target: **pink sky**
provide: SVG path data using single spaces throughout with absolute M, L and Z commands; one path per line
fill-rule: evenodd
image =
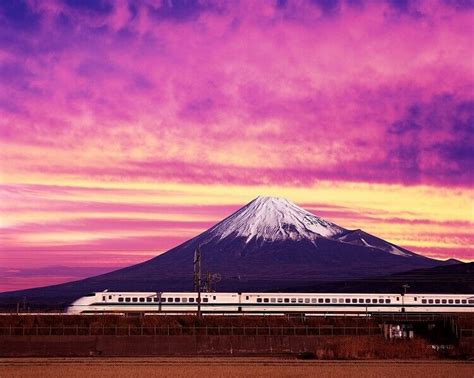
M 205 230 L 258 195 L 283 196 L 318 215 L 347 228 L 360 228 L 415 251 L 433 257 L 473 260 L 474 93 L 474 6 L 468 0 L 412 1 L 308 1 L 167 1 L 19 1 L 0 1 L 0 291 L 62 282 L 146 260 Z

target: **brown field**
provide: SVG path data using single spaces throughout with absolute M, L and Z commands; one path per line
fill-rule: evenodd
M 430 361 L 305 361 L 276 358 L 196 358 L 191 358 L 20 358 L 0 360 L 0 377 L 112 377 L 116 378 L 127 377 L 223 377 L 227 378 L 236 377 L 373 377 L 466 377 L 472 378 L 474 374 L 474 363 L 464 362 Z

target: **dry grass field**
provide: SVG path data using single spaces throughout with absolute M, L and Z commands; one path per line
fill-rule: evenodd
M 474 363 L 447 361 L 304 361 L 291 359 L 271 358 L 194 358 L 34 358 L 20 358 L 0 360 L 0 378 L 29 377 L 99 377 L 103 378 L 110 377 L 116 378 L 129 377 L 292 377 L 417 377 L 467 377 L 472 378 L 474 374 Z

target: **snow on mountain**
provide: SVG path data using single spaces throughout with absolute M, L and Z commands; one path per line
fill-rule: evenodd
M 397 255 L 406 257 L 410 257 L 411 255 L 400 250 L 400 249 L 393 246 L 391 246 L 389 253 Z
M 206 240 L 221 240 L 231 237 L 244 239 L 247 244 L 251 241 L 277 242 L 282 241 L 296 241 L 307 240 L 316 245 L 316 239 L 323 238 L 354 245 L 362 246 L 396 255 L 403 257 L 410 257 L 414 254 L 361 230 L 348 230 L 325 220 L 301 208 L 284 198 L 259 196 L 242 208 L 207 231 Z
M 209 236 L 223 239 L 229 236 L 236 236 L 245 238 L 247 243 L 252 239 L 268 241 L 279 241 L 292 240 L 296 241 L 306 239 L 314 241 L 319 237 L 331 238 L 345 233 L 348 231 L 333 223 L 324 220 L 303 209 L 283 198 L 260 196 L 236 212 L 207 231 Z

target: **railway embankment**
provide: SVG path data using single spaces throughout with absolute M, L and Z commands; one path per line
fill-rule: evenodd
M 10 315 L 0 317 L 0 356 L 6 357 L 69 356 L 175 356 L 189 355 L 222 356 L 251 356 L 276 355 L 299 356 L 305 358 L 335 359 L 432 358 L 453 358 L 472 359 L 474 347 L 474 317 L 463 315 L 453 318 L 434 317 L 430 318 L 384 317 L 376 318 L 320 316 L 316 317 L 206 316 L 200 319 L 194 316 L 148 316 L 136 318 L 117 316 L 90 316 Z M 414 331 L 412 338 L 388 338 L 384 326 L 389 324 L 411 324 Z M 449 329 L 454 331 L 446 333 L 440 331 Z M 427 330 L 433 331 L 431 338 Z

